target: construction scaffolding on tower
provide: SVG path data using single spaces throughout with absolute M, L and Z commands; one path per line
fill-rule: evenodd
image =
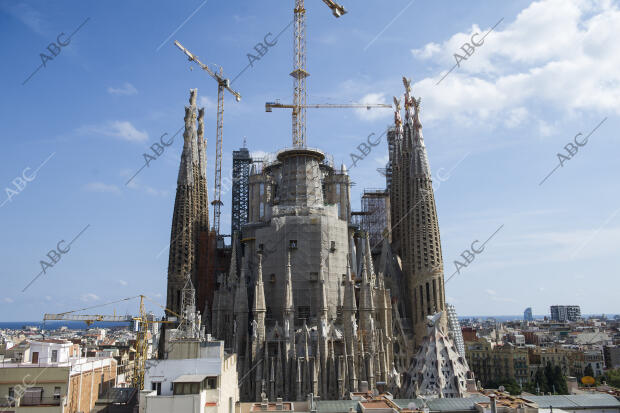
M 361 199 L 361 218 L 360 229 L 368 233 L 370 240 L 370 244 L 373 248 L 373 253 L 380 249 L 380 244 L 390 224 L 390 204 L 388 191 L 384 189 L 364 189 Z
M 231 232 L 231 235 L 234 235 L 236 231 L 240 232 L 244 224 L 248 222 L 249 198 L 249 182 L 250 166 L 253 162 L 244 140 L 244 146 L 238 150 L 233 152 L 232 179 L 233 179 L 232 188 Z

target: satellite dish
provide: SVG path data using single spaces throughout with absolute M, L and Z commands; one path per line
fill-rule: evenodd
M 595 379 L 593 377 L 589 376 L 584 376 L 583 378 L 582 376 L 581 382 L 585 385 L 592 385 L 595 383 Z

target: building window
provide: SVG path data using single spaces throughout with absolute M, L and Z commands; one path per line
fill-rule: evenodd
M 61 387 L 59 386 L 55 386 L 54 388 L 54 392 L 53 397 L 55 400 L 59 400 L 60 398 Z
M 195 382 L 197 383 L 174 383 L 174 395 L 199 394 L 200 394 L 201 383 L 199 382 Z
M 296 313 L 298 321 L 300 324 L 306 321 L 310 318 L 310 307 L 308 306 L 299 306 Z
M 331 241 L 330 244 L 330 251 L 332 252 L 336 251 L 336 245 L 335 241 Z
M 276 275 L 277 274 L 274 273 L 270 274 L 270 281 L 273 283 L 277 282 L 276 281 Z
M 260 183 L 259 188 L 259 193 L 261 197 L 261 199 L 264 194 L 264 183 Z
M 206 388 L 209 389 L 217 389 L 217 377 L 208 377 L 207 380 L 207 384 Z
M 58 361 L 58 350 L 52 350 L 51 358 L 51 362 L 53 362 L 53 363 Z
M 289 248 L 292 249 L 297 249 L 297 240 L 289 240 Z
M 312 282 L 318 282 L 319 278 L 319 273 L 317 272 L 310 272 L 310 275 L 309 280 Z

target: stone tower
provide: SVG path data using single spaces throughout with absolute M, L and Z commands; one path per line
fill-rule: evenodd
M 246 377 L 239 385 L 242 400 L 260 400 L 263 392 L 269 399 L 304 400 L 309 392 L 326 399 L 342 399 L 351 391 L 358 391 L 366 382 L 372 390 L 382 381 L 394 392 L 400 375 L 406 368 L 395 371 L 393 349 L 395 340 L 390 290 L 386 289 L 381 272 L 375 272 L 367 235 L 350 226 L 350 179 L 344 167 L 336 169 L 319 149 L 297 147 L 280 151 L 275 159 L 259 168 L 252 166 L 249 181 L 249 221 L 242 228 L 242 248 L 236 249 L 236 253 L 243 251 L 241 271 L 236 270 L 233 260 L 227 282 L 220 282 L 214 300 L 221 309 L 224 301 L 234 303 L 233 338 L 220 328 L 226 316 L 222 311 L 213 311 L 213 324 L 218 327 L 214 335 L 227 341 L 227 346 L 238 351 L 239 377 Z
M 189 106 L 185 106 L 185 129 L 183 134 L 184 142 L 178 176 L 176 195 L 172 219 L 167 285 L 167 295 L 166 306 L 177 314 L 181 314 L 181 293 L 186 280 L 186 274 L 190 275 L 192 283 L 198 292 L 196 299 L 200 310 L 204 311 L 205 298 L 199 293 L 204 290 L 205 278 L 205 272 L 199 270 L 206 268 L 206 257 L 204 253 L 206 245 L 200 245 L 207 239 L 209 226 L 208 207 L 208 196 L 206 184 L 206 141 L 204 137 L 204 108 L 197 110 L 196 104 L 197 90 L 193 88 L 190 92 Z
M 441 311 L 442 315 L 437 324 L 439 328 L 445 330 L 447 326 L 445 311 L 445 301 L 443 263 L 438 222 L 430 169 L 419 116 L 420 100 L 416 100 L 411 93 L 410 80 L 403 78 L 406 91 L 404 97 L 405 119 L 403 123 L 400 112 L 400 102 L 395 97 L 396 107 L 393 147 L 390 156 L 392 179 L 390 192 L 392 219 L 392 238 L 395 250 L 402 259 L 402 270 L 405 276 L 410 299 L 407 310 L 413 330 L 415 347 L 419 347 L 423 338 L 427 333 L 426 317 Z

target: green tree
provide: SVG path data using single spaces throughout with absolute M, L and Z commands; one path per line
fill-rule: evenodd
M 558 394 L 568 394 L 568 389 L 566 379 L 564 375 L 563 375 L 560 367 L 559 366 L 555 366 L 553 370 L 553 382 L 555 389 Z
M 620 369 L 615 369 L 611 370 L 607 370 L 606 372 L 607 384 L 614 387 L 619 388 L 620 388 Z
M 592 367 L 589 363 L 584 370 L 584 376 L 589 376 L 594 377 L 594 372 Z
M 539 368 L 535 374 L 533 380 L 525 385 L 524 389 L 530 393 L 537 394 L 538 392 L 543 393 L 555 392 L 557 394 L 568 394 L 568 389 L 565 376 L 563 375 L 560 367 L 558 366 L 553 367 L 549 362 L 544 369 Z

